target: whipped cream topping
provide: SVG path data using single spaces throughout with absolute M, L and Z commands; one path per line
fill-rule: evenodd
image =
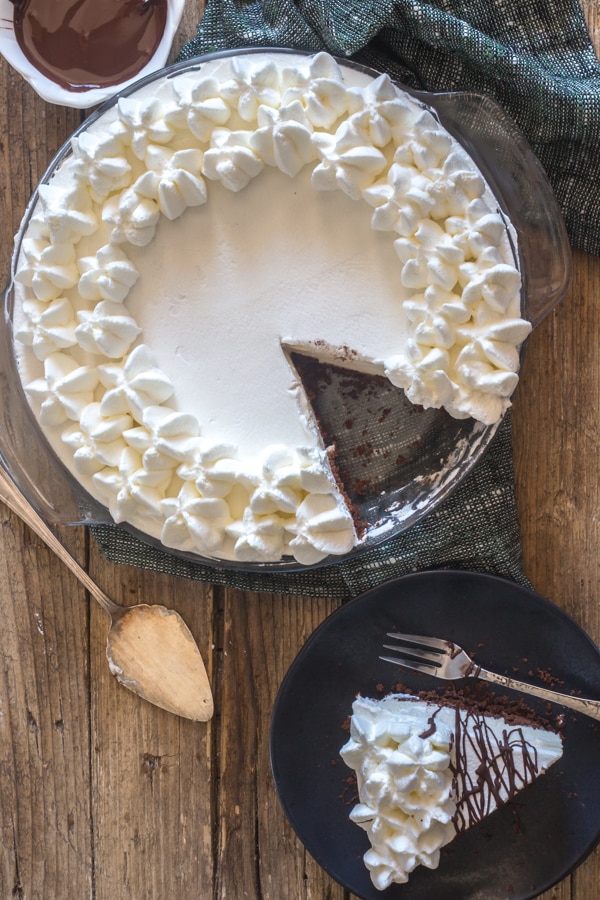
M 562 743 L 558 734 L 528 725 L 510 725 L 502 719 L 459 708 L 455 709 L 422 701 L 412 696 L 395 694 L 378 701 L 360 697 L 355 700 L 350 723 L 350 738 L 339 752 L 345 763 L 356 772 L 359 801 L 350 812 L 350 819 L 366 831 L 372 847 L 363 856 L 375 888 L 384 890 L 393 883 L 404 883 L 419 864 L 432 869 L 439 865 L 441 848 L 455 838 L 457 834 L 476 824 L 541 774 L 562 755 Z
M 450 842 L 456 834 L 453 822 L 456 809 L 451 762 L 452 729 L 437 720 L 429 728 L 429 715 L 425 704 L 408 700 L 403 705 L 401 717 L 385 700 L 380 704 L 359 697 L 354 703 L 350 726 L 350 739 L 339 752 L 345 763 L 356 772 L 359 801 L 352 810 L 349 818 L 367 832 L 371 845 L 364 858 L 373 883 L 380 891 L 395 883 L 403 883 L 418 865 L 434 868 L 438 867 L 441 847 Z
M 72 152 L 41 191 L 17 259 L 15 325 L 21 374 L 29 398 L 53 446 L 87 489 L 107 506 L 117 522 L 129 522 L 172 548 L 225 559 L 270 562 L 290 555 L 304 565 L 347 552 L 358 542 L 357 532 L 285 354 L 285 346 L 353 346 L 356 366 L 386 374 L 415 403 L 493 424 L 507 408 L 518 379 L 519 347 L 531 328 L 520 316 L 520 278 L 511 247 L 512 236 L 490 191 L 469 157 L 429 112 L 382 76 L 375 79 L 338 65 L 329 55 L 279 57 L 266 53 L 211 62 L 125 97 L 72 141 Z M 254 282 L 265 252 L 253 243 L 252 220 L 269 197 L 273 236 L 290 227 L 289 218 L 278 223 L 278 196 L 293 200 L 299 193 L 305 200 L 295 219 L 300 234 L 323 232 L 330 241 L 298 287 L 297 275 L 262 264 L 271 285 Z M 232 396 L 229 362 L 223 362 L 228 324 L 248 320 L 251 336 L 263 334 L 261 347 L 237 347 L 264 394 L 264 415 Z M 246 251 L 236 235 L 238 215 L 244 215 Z M 184 241 L 198 227 L 198 257 Z M 377 306 L 365 303 L 377 275 Z M 212 261 L 222 262 L 217 282 L 209 281 Z M 363 219 L 371 237 L 365 240 L 359 221 Z M 322 309 L 325 290 L 332 310 Z

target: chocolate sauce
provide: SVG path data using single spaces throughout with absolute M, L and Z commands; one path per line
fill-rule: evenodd
M 459 800 L 455 817 L 455 825 L 457 832 L 463 831 L 489 814 L 492 808 L 492 800 L 498 806 L 516 794 L 538 771 L 537 750 L 526 741 L 520 726 L 510 726 L 503 730 L 501 739 L 497 737 L 480 714 L 468 712 L 462 712 L 457 707 L 455 720 L 456 764 L 454 773 Z M 480 761 L 472 777 L 462 768 L 469 754 Z M 515 754 L 520 760 L 524 771 L 518 771 L 515 763 Z
M 13 0 L 15 36 L 22 51 L 36 69 L 63 88 L 75 92 L 115 85 L 135 76 L 154 54 L 161 40 L 166 24 L 168 0 Z
M 421 739 L 425 739 L 433 735 L 437 731 L 436 717 L 442 708 L 440 707 L 428 718 L 428 728 L 418 735 Z

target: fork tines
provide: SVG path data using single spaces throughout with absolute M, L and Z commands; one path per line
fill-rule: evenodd
M 438 673 L 438 666 L 433 663 L 418 663 L 416 660 L 403 657 L 392 657 L 380 655 L 379 659 L 402 667 L 426 674 L 435 675 Z
M 444 655 L 444 642 L 439 639 L 426 636 L 406 634 L 395 632 L 389 632 L 386 636 L 398 640 L 399 644 L 383 644 L 384 649 L 396 651 L 397 653 L 408 654 L 408 656 L 379 656 L 381 660 L 423 673 L 433 675 L 437 674 L 438 667 Z M 401 642 L 410 645 L 405 647 L 400 646 Z M 425 647 L 432 648 L 428 651 Z
M 448 642 L 441 639 L 429 636 L 418 635 L 395 632 L 388 632 L 386 636 L 406 643 L 419 644 L 428 647 L 434 648 L 442 652 L 446 651 L 448 644 Z

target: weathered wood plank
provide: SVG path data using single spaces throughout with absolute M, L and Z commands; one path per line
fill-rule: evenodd
M 95 897 L 99 900 L 112 900 L 116 897 L 149 898 L 210 896 L 213 874 L 212 832 L 214 827 L 213 802 L 218 771 L 213 758 L 214 722 L 196 723 L 178 718 L 145 702 L 117 683 L 108 670 L 104 642 L 109 620 L 99 608 L 91 614 L 90 678 L 93 686 L 91 717 L 91 763 L 90 774 L 94 828 Z M 213 682 L 213 604 L 211 587 L 131 567 L 109 564 L 94 543 L 91 548 L 91 574 L 111 597 L 124 604 L 156 600 L 180 612 L 201 649 L 209 680 Z
M 220 821 L 217 855 L 216 896 L 223 899 L 276 900 L 280 898 L 343 898 L 343 890 L 331 880 L 306 852 L 283 815 L 271 776 L 268 746 L 271 711 L 278 688 L 293 659 L 315 627 L 334 609 L 335 604 L 326 600 L 311 600 L 268 594 L 253 595 L 228 589 L 225 593 L 219 746 L 220 772 L 217 815 Z
M 530 340 L 520 388 L 514 404 L 514 433 L 516 484 L 525 570 L 538 592 L 555 602 L 578 622 L 596 642 L 600 642 L 600 566 L 598 556 L 600 540 L 600 481 L 598 477 L 598 412 L 600 402 L 599 359 L 600 308 L 592 298 L 597 295 L 600 276 L 600 259 L 576 252 L 574 281 L 571 291 L 561 304 L 541 325 Z M 586 862 L 575 878 L 567 880 L 560 888 L 564 893 L 572 886 L 572 900 L 587 900 L 592 883 L 599 890 L 600 855 L 597 851 Z
M 10 513 L 1 508 L 0 515 L 0 600 L 2 615 L 2 653 L 0 671 L 0 896 L 19 898 L 60 897 L 65 883 L 72 885 L 74 896 L 88 896 L 91 889 L 92 865 L 91 819 L 89 784 L 89 714 L 88 617 L 85 593 L 63 566 L 56 566 L 49 551 Z M 64 529 L 62 536 L 82 559 L 81 531 Z
M 88 617 L 86 596 L 75 580 L 15 517 L 3 508 L 0 513 L 0 607 L 3 621 L 0 691 L 0 896 L 19 898 L 60 897 L 66 883 L 72 886 L 73 896 L 89 896 L 92 880 L 92 856 L 89 781 L 89 720 Z M 0 269 L 3 282 L 8 276 L 13 237 L 30 194 L 57 149 L 79 122 L 79 113 L 46 105 L 1 59 L 0 68 Z M 85 536 L 80 529 L 64 529 L 59 533 L 81 562 L 85 562 Z

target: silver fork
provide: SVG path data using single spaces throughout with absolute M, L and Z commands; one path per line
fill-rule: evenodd
M 538 697 L 570 708 L 600 721 L 600 701 L 575 697 L 557 692 L 492 672 L 481 667 L 458 645 L 448 640 L 428 636 L 390 632 L 386 636 L 396 640 L 399 644 L 383 644 L 385 649 L 396 651 L 403 655 L 395 656 L 379 656 L 383 660 L 413 670 L 446 680 L 454 680 L 462 678 L 478 678 L 488 682 Z

